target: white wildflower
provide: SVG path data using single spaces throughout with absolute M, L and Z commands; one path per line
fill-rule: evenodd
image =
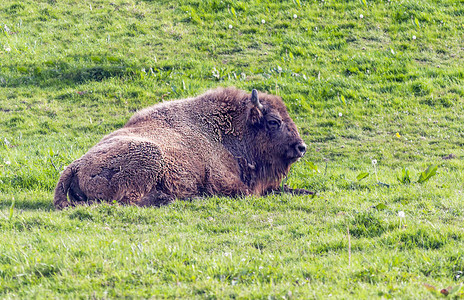
M 376 166 L 375 165 L 377 164 L 377 160 L 375 159 L 372 160 L 372 165 Z
M 266 22 L 263 18 L 261 21 L 262 24 L 265 24 Z
M 10 165 L 11 163 L 12 162 L 8 160 L 6 161 L 5 162 L 6 165 Z
M 399 211 L 398 214 L 399 217 L 401 218 L 405 218 L 405 212 L 403 211 Z
M 340 118 L 341 117 L 344 115 L 340 112 L 340 113 L 338 114 Z
M 230 23 L 228 27 L 230 28 L 228 29 L 230 29 L 234 28 L 233 27 Z
M 413 40 L 416 40 L 416 36 L 414 34 L 412 37 Z
M 296 19 L 297 19 L 297 15 L 295 14 L 293 14 L 293 18 Z
M 11 48 L 10 47 L 6 47 L 5 50 L 6 52 L 10 52 L 11 50 Z
M 363 17 L 363 14 L 360 14 L 359 18 L 360 16 L 360 19 L 363 19 L 364 15 Z

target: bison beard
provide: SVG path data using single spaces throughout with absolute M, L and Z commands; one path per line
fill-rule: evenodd
M 314 194 L 309 191 L 301 189 L 280 188 L 280 184 L 292 164 L 305 154 L 306 148 L 281 98 L 276 96 L 252 91 L 251 95 L 234 88 L 219 88 L 194 98 L 161 103 L 145 109 L 135 114 L 124 127 L 106 136 L 83 156 L 70 164 L 62 174 L 55 190 L 54 205 L 58 209 L 76 205 L 104 201 L 116 201 L 123 204 L 133 204 L 141 206 L 158 206 L 167 204 L 176 199 L 189 199 L 207 195 L 237 196 L 246 195 L 262 195 L 272 192 L 288 192 L 302 194 Z

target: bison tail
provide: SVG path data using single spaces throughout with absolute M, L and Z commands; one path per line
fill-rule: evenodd
M 71 182 L 74 176 L 74 173 L 70 165 L 62 173 L 57 185 L 55 189 L 54 200 L 54 205 L 56 209 L 60 210 L 72 205 L 72 204 L 68 199 L 67 195 L 70 187 Z

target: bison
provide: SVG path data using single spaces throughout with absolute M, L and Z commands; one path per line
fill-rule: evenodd
M 197 97 L 161 103 L 139 111 L 123 127 L 106 136 L 83 156 L 70 164 L 63 172 L 55 189 L 54 204 L 58 210 L 78 204 L 88 204 L 101 201 L 115 201 L 122 204 L 131 204 L 141 206 L 161 206 L 178 199 L 186 200 L 209 195 L 219 195 L 223 196 L 262 195 L 272 192 L 288 192 L 300 194 L 314 194 L 304 189 L 292 189 L 280 186 L 282 180 L 288 173 L 291 165 L 304 155 L 307 147 L 301 138 L 280 97 L 255 91 L 250 94 L 234 88 L 217 88 Z

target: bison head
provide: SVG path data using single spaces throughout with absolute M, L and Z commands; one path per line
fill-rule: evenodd
M 256 147 L 259 157 L 262 163 L 266 163 L 276 167 L 280 166 L 281 172 L 286 173 L 289 166 L 303 156 L 306 151 L 306 145 L 301 138 L 293 121 L 290 117 L 281 98 L 277 96 L 262 94 L 258 98 L 258 92 L 253 89 L 250 99 L 248 118 L 248 123 L 251 128 L 252 135 L 254 139 L 252 144 Z

